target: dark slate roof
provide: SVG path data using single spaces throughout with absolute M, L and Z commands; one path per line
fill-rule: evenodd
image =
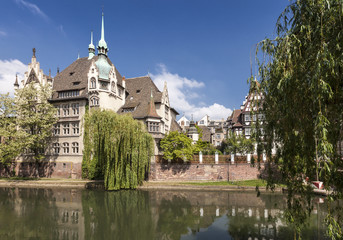
M 86 97 L 88 92 L 87 91 L 88 75 L 89 69 L 93 60 L 96 61 L 98 58 L 98 56 L 94 56 L 92 59 L 88 59 L 88 57 L 78 59 L 61 72 L 55 76 L 53 83 L 53 89 L 54 91 L 52 99 L 57 99 L 58 93 L 59 91 L 80 90 L 84 89 L 80 95 L 80 97 Z M 118 84 L 122 86 L 122 77 L 115 67 L 116 71 L 116 76 L 118 80 Z M 107 58 L 109 64 L 112 66 L 112 62 Z M 75 85 L 74 82 L 79 82 L 79 84 Z
M 126 98 L 125 103 L 118 111 L 118 113 L 122 113 L 124 108 L 135 108 L 135 110 L 131 113 L 134 118 L 146 118 L 149 114 L 150 103 L 151 97 L 151 92 L 153 96 L 154 103 L 160 103 L 162 98 L 162 91 L 161 93 L 148 75 L 143 77 L 131 78 L 125 80 L 126 92 L 127 90 L 128 94 Z
M 181 132 L 182 130 L 182 129 L 175 119 L 173 119 L 171 123 L 170 130 L 171 131 L 176 131 Z
M 201 139 L 206 142 L 210 142 L 211 140 L 211 132 L 209 128 L 205 126 L 198 126 L 201 130 L 202 128 L 202 134 L 203 134 Z

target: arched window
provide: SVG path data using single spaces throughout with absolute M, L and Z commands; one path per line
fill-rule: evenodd
M 96 88 L 96 80 L 93 76 L 93 78 L 91 78 L 90 83 L 90 88 L 93 88 L 91 89 Z

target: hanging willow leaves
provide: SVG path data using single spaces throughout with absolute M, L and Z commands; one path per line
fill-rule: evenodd
M 266 120 L 264 124 L 265 135 L 263 143 L 270 158 L 280 166 L 283 179 L 289 190 L 290 202 L 295 193 L 305 194 L 313 190 L 303 187 L 303 179 L 318 180 L 323 181 L 326 189 L 334 191 L 328 199 L 336 200 L 342 198 L 343 184 L 343 153 L 342 149 L 343 129 L 343 0 L 299 0 L 291 2 L 280 16 L 277 23 L 277 37 L 273 39 L 266 39 L 259 43 L 257 49 L 262 51 L 262 57 L 257 59 L 259 67 L 259 74 L 262 92 L 264 96 L 263 112 Z M 342 218 L 332 216 L 329 209 L 328 224 L 328 235 L 333 238 L 342 238 Z M 276 149 L 276 156 L 272 158 L 272 149 Z
M 140 122 L 135 120 L 129 115 L 119 115 L 113 111 L 105 110 L 93 110 L 85 116 L 84 148 L 82 168 L 83 178 L 96 179 L 103 178 L 106 190 L 130 189 L 134 189 L 143 182 L 145 175 L 149 170 L 150 159 L 153 153 L 153 140 L 150 134 L 145 130 L 145 126 Z

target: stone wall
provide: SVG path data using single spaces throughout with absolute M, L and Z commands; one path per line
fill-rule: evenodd
M 39 177 L 60 178 L 64 178 L 81 179 L 81 172 L 82 168 L 81 163 L 65 162 L 50 162 L 44 161 L 42 162 L 16 162 L 8 166 L 3 166 L 5 165 L 0 164 L 0 176 L 5 177 L 15 176 L 24 177 Z
M 264 169 L 264 166 L 261 166 L 261 169 L 254 165 L 246 163 L 237 163 L 233 164 L 229 163 L 218 164 L 214 164 L 178 163 L 155 163 L 151 165 L 151 169 L 150 173 L 149 180 L 164 181 L 192 181 L 196 180 L 219 181 L 246 180 L 256 179 L 260 178 L 260 176 Z

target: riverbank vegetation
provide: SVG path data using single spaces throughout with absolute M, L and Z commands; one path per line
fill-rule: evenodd
M 135 120 L 129 115 L 119 115 L 113 111 L 96 109 L 86 113 L 84 124 L 84 147 L 82 167 L 82 177 L 90 179 L 104 179 L 105 189 L 110 190 L 129 189 L 133 189 L 142 183 L 149 171 L 151 157 L 153 153 L 153 140 L 151 136 L 146 130 L 145 126 L 140 122 Z
M 343 1 L 339 0 L 293 0 L 280 16 L 277 23 L 277 37 L 273 39 L 266 39 L 258 44 L 257 60 L 259 67 L 259 71 L 257 75 L 260 85 L 259 89 L 264 96 L 263 111 L 265 118 L 263 127 L 265 134 L 259 141 L 259 149 L 265 149 L 271 160 L 279 166 L 284 180 L 287 186 L 289 198 L 288 203 L 289 211 L 287 215 L 290 223 L 295 224 L 299 233 L 307 213 L 312 209 L 307 193 L 311 192 L 312 188 L 304 186 L 303 181 L 307 176 L 312 180 L 319 180 L 323 182 L 326 189 L 334 190 L 327 199 L 332 200 L 342 199 L 343 185 L 343 163 L 342 159 L 343 121 L 343 87 L 342 83 L 343 69 Z M 343 210 L 333 211 L 328 203 L 328 214 L 326 220 L 328 228 L 328 235 L 333 239 L 339 239 L 343 238 L 342 229 L 343 224 L 342 217 Z M 303 198 L 294 197 L 294 193 L 303 193 Z M 272 151 L 275 147 L 277 154 L 272 157 Z M 253 85 L 255 77 L 250 77 Z M 270 181 L 270 186 L 274 183 Z

